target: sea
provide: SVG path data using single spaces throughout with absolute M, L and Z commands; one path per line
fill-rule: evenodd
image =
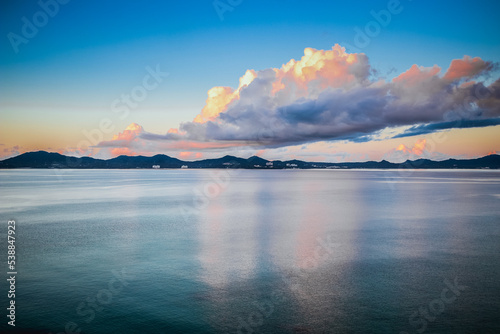
M 301 170 L 173 169 L 93 170 L 17 169 L 0 171 L 0 236 L 3 255 L 0 285 L 1 333 L 287 333 L 500 333 L 500 170 Z M 8 268 L 8 245 L 15 245 L 15 266 Z M 14 242 L 8 243 L 9 224 L 15 226 Z M 12 300 L 15 304 L 13 327 L 10 306 Z M 15 297 L 9 297 L 12 286 L 13 275 Z

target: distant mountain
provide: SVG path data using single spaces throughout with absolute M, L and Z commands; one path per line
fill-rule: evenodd
M 136 156 L 126 156 L 122 155 L 112 159 L 106 160 L 100 160 L 104 162 L 104 168 L 119 168 L 123 169 L 132 168 L 152 168 L 153 165 L 158 165 L 164 168 L 182 168 L 180 167 L 186 163 L 181 160 L 164 155 L 159 154 L 152 157 Z
M 165 155 L 161 154 L 150 157 L 140 156 L 121 156 L 106 160 L 87 157 L 78 158 L 42 151 L 25 153 L 5 160 L 0 161 L 0 168 L 4 169 L 21 168 L 64 168 L 87 169 L 120 169 L 143 168 L 187 168 L 234 168 L 257 169 L 284 169 L 288 168 L 307 169 L 360 169 L 395 169 L 399 168 L 420 169 L 500 169 L 500 155 L 489 155 L 481 158 L 464 160 L 450 159 L 442 161 L 434 161 L 426 159 L 410 160 L 400 164 L 390 162 L 383 160 L 379 162 L 372 161 L 364 162 L 335 163 L 313 162 L 307 162 L 299 160 L 281 161 L 271 161 L 255 156 L 245 159 L 227 155 L 216 159 L 207 159 L 195 161 L 184 161 Z

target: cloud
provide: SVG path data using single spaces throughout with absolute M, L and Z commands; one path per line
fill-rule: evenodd
M 432 149 L 432 145 L 427 145 L 427 139 L 418 139 L 413 146 L 409 147 L 401 143 L 397 148 L 391 150 L 384 155 L 382 159 L 396 163 L 400 163 L 404 162 L 408 160 L 415 160 L 423 158 L 426 159 L 430 159 L 438 161 L 445 160 L 449 158 L 449 156 L 443 153 L 437 152 Z
M 403 144 L 399 145 L 396 151 L 401 151 L 405 153 L 413 154 L 419 156 L 424 152 L 426 145 L 426 139 L 419 139 L 411 149 L 407 147 Z
M 96 147 L 129 147 L 133 141 L 137 142 L 140 134 L 144 133 L 143 127 L 135 123 L 131 123 L 124 131 L 118 134 L 113 136 L 112 140 L 100 142 Z
M 97 145 L 91 148 L 99 150 L 94 155 L 104 158 L 126 155 L 132 156 L 141 155 L 149 155 L 167 152 L 173 156 L 180 158 L 191 159 L 197 159 L 203 157 L 201 150 L 205 151 L 209 150 L 218 151 L 226 149 L 237 148 L 246 145 L 245 143 L 231 142 L 219 142 L 183 140 L 166 141 L 148 140 L 148 138 L 156 138 L 157 135 L 145 131 L 143 127 L 135 123 L 131 123 L 124 131 L 116 135 L 110 140 L 101 142 Z M 175 129 L 170 129 L 167 134 L 177 136 L 179 132 Z M 91 151 L 81 151 L 80 154 L 88 153 L 89 156 Z
M 113 137 L 113 140 L 124 140 L 128 141 L 132 140 L 136 138 L 138 134 L 142 133 L 144 131 L 142 127 L 142 126 L 139 125 L 135 123 L 131 123 L 123 132 Z
M 215 87 L 209 90 L 205 106 L 193 121 L 184 122 L 176 129 L 170 129 L 163 135 L 149 133 L 136 124 L 109 141 L 101 143 L 97 147 L 134 147 L 144 149 L 160 148 L 189 152 L 249 147 L 258 148 L 273 148 L 321 141 L 340 140 L 359 142 L 371 140 L 378 134 L 392 128 L 410 127 L 394 137 L 422 134 L 451 128 L 484 126 L 500 124 L 500 83 L 498 79 L 488 86 L 480 79 L 491 74 L 497 64 L 468 56 L 453 60 L 444 74 L 439 66 L 425 67 L 416 64 L 390 81 L 375 79 L 368 58 L 364 53 L 348 53 L 338 44 L 330 50 L 317 50 L 307 47 L 301 60 L 290 60 L 279 68 L 271 68 L 257 71 L 248 69 L 241 78 L 237 88 L 225 87 Z
M 330 50 L 317 50 L 310 48 L 304 49 L 304 55 L 299 61 L 291 60 L 279 69 L 272 69 L 276 74 L 276 78 L 272 85 L 272 89 L 271 93 L 274 95 L 282 91 L 283 95 L 291 95 L 296 98 L 306 95 L 314 95 L 315 91 L 322 90 L 329 88 L 343 88 L 356 86 L 364 82 L 369 75 L 370 69 L 366 55 L 362 54 L 347 54 L 344 49 L 337 44 Z
M 138 155 L 142 153 L 148 152 L 148 143 L 140 138 L 140 134 L 145 133 L 143 127 L 135 123 L 131 123 L 123 132 L 113 136 L 112 140 L 100 142 L 99 144 L 93 147 L 105 152 L 99 152 L 101 156 L 112 156 L 127 155 L 131 156 Z
M 428 124 L 418 125 L 412 127 L 399 134 L 394 136 L 393 138 L 399 138 L 411 136 L 421 135 L 435 132 L 441 130 L 456 128 L 468 128 L 483 127 L 500 125 L 500 118 L 495 118 L 491 119 L 484 119 L 466 120 L 460 119 L 462 120 L 444 122 Z
M 9 158 L 15 156 L 19 155 L 20 153 L 26 151 L 26 150 L 17 145 L 16 145 L 12 147 L 5 147 L 7 146 L 4 144 L 0 144 L 0 146 L 5 146 L 0 152 L 0 160 L 4 160 Z
M 411 68 L 393 79 L 393 83 L 397 83 L 404 87 L 417 87 L 421 88 L 421 86 L 427 84 L 431 81 L 438 82 L 436 75 L 440 73 L 441 69 L 436 64 L 432 67 L 428 68 L 414 64 Z
M 239 98 L 239 94 L 242 88 L 246 87 L 255 79 L 256 75 L 255 71 L 251 70 L 247 70 L 245 74 L 241 77 L 239 81 L 240 83 L 238 88 L 234 90 L 230 87 L 214 87 L 208 91 L 208 96 L 205 107 L 202 110 L 200 114 L 195 117 L 194 122 L 201 123 L 211 120 L 215 119 L 218 115 L 226 110 L 228 105 L 233 101 Z
M 452 60 L 451 64 L 444 76 L 444 80 L 453 81 L 460 80 L 464 78 L 470 79 L 475 77 L 483 72 L 493 69 L 493 63 L 483 61 L 482 59 L 478 57 L 473 58 L 466 56 L 462 59 L 458 59 Z
M 138 154 L 127 147 L 118 147 L 120 148 L 115 148 L 111 149 L 111 154 L 114 156 L 126 155 L 129 156 L 134 156 L 138 155 Z

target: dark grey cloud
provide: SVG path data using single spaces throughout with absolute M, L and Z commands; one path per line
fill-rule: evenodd
M 455 121 L 441 122 L 439 123 L 425 124 L 414 126 L 406 130 L 402 133 L 395 136 L 392 138 L 399 138 L 411 136 L 422 135 L 438 131 L 443 130 L 458 128 L 467 128 L 484 127 L 500 125 L 500 118 L 492 118 L 490 119 L 482 119 L 470 120 L 460 119 Z

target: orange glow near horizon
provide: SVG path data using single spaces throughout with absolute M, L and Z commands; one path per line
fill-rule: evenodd
M 116 157 L 117 156 L 123 155 L 130 156 L 137 156 L 138 154 L 132 151 L 130 148 L 126 147 L 121 147 L 123 148 L 115 148 L 111 150 L 111 154 Z
M 178 156 L 181 159 L 188 160 L 201 159 L 203 155 L 201 152 L 196 152 L 182 151 L 184 152 L 180 152 Z
M 384 159 L 384 154 L 392 150 L 413 150 L 416 146 L 418 150 L 414 137 L 407 137 L 360 143 L 348 142 L 319 142 L 303 145 L 290 146 L 278 153 L 276 149 L 257 149 L 248 155 L 257 155 L 267 159 L 276 159 L 287 160 L 293 156 L 300 160 L 317 161 L 321 158 L 325 161 L 356 161 L 373 160 L 378 161 Z M 500 126 L 493 126 L 484 128 L 455 129 L 436 134 L 428 134 L 419 138 L 427 140 L 424 146 L 427 152 L 437 152 L 460 159 L 479 157 L 500 152 L 500 147 L 496 144 L 500 142 Z M 245 156 L 245 143 L 223 142 L 202 142 L 174 141 L 169 143 L 158 143 L 158 146 L 149 148 L 148 151 L 139 147 L 129 148 L 124 146 L 115 148 L 112 156 L 121 155 L 150 155 L 160 153 L 176 156 L 180 152 L 198 152 L 203 153 L 203 158 L 216 158 L 224 154 L 215 151 L 211 152 L 210 149 L 243 147 L 240 155 L 236 150 L 232 155 Z M 43 150 L 68 155 L 87 155 L 89 152 L 80 152 L 76 148 L 53 145 L 49 145 L 44 141 L 33 142 L 29 142 L 25 145 L 13 145 L 6 142 L 0 146 L 0 158 L 5 158 L 28 152 Z M 340 154 L 337 159 L 332 156 L 336 153 Z
M 426 139 L 419 139 L 414 145 L 413 147 L 409 148 L 404 145 L 405 144 L 401 144 L 397 147 L 396 151 L 402 151 L 406 153 L 411 153 L 420 156 L 424 151 L 426 147 Z

